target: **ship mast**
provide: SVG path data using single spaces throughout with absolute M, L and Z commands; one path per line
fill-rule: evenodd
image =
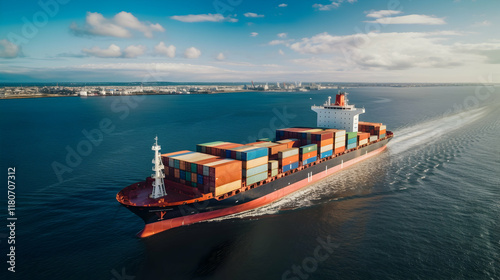
M 155 150 L 155 156 L 152 162 L 155 166 L 151 169 L 155 172 L 150 178 L 154 179 L 153 186 L 153 190 L 151 195 L 151 199 L 152 198 L 156 199 L 167 195 L 165 189 L 164 180 L 165 176 L 164 171 L 164 166 L 162 162 L 160 153 L 161 147 L 157 142 L 158 138 L 156 135 L 155 140 L 155 145 L 151 147 L 154 152 Z

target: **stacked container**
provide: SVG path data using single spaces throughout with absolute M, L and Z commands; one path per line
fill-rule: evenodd
M 321 158 L 327 157 L 332 155 L 333 151 L 334 144 L 333 140 L 334 134 L 332 131 L 316 131 L 310 133 L 311 137 L 311 141 L 312 143 L 317 145 L 317 151 Z
M 283 171 L 281 172 L 286 172 L 293 169 L 298 168 L 299 164 L 299 149 L 297 148 L 291 148 L 278 152 L 278 158 L 279 168 Z
M 339 154 L 345 151 L 346 143 L 346 132 L 345 130 L 331 129 L 326 130 L 328 131 L 332 131 L 334 134 L 334 154 Z
M 269 172 L 271 177 L 273 177 L 277 175 L 278 173 L 279 164 L 278 160 L 269 160 L 268 165 L 268 172 Z
M 237 148 L 231 149 L 226 151 L 226 157 L 241 160 L 242 164 L 241 171 L 241 175 L 246 185 L 250 185 L 263 180 L 267 179 L 268 175 L 268 147 L 257 147 L 249 145 L 245 145 Z
M 197 152 L 199 152 L 213 155 L 218 156 L 225 157 L 226 155 L 226 150 L 234 148 L 243 146 L 244 145 L 235 143 L 227 142 L 217 141 L 215 142 L 211 142 L 202 144 L 198 144 L 196 148 Z
M 287 145 L 287 149 L 294 147 L 299 147 L 300 145 L 300 140 L 296 139 L 292 138 L 294 139 L 285 139 L 277 141 L 277 143 L 281 144 L 285 144 Z
M 241 188 L 242 183 L 241 176 L 242 162 L 237 160 L 224 158 L 202 153 L 187 151 L 181 151 L 162 155 L 162 160 L 165 166 L 165 174 L 167 179 L 179 183 L 196 188 L 205 193 L 214 192 L 216 196 Z
M 317 149 L 317 144 L 308 144 L 310 145 L 303 146 L 299 148 L 299 158 L 302 166 L 309 164 L 316 161 L 318 152 Z
M 362 122 L 358 122 L 358 130 L 362 132 L 367 132 L 371 134 L 369 135 L 374 135 L 378 136 L 378 139 L 383 138 L 386 136 L 386 126 L 381 123 Z
M 357 147 L 357 132 L 346 132 L 346 150 L 349 150 Z
M 357 132 L 357 138 L 358 146 L 360 146 L 364 145 L 368 143 L 370 137 L 370 133 L 364 132 Z
M 247 144 L 257 147 L 264 147 L 268 148 L 268 155 L 270 159 L 277 159 L 278 152 L 280 151 L 288 148 L 288 145 L 285 143 L 281 143 L 263 142 L 259 142 L 255 143 Z
M 283 128 L 285 129 L 280 129 L 276 130 L 276 139 L 277 141 L 291 138 L 300 139 L 300 137 L 299 133 L 306 131 L 311 130 L 311 128 Z

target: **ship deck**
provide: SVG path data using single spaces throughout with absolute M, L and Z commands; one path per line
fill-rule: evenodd
M 177 183 L 165 180 L 165 188 L 168 195 L 158 200 L 149 197 L 152 190 L 152 180 L 149 178 L 145 181 L 133 184 L 125 188 L 117 194 L 117 199 L 120 203 L 133 206 L 160 206 L 177 205 L 192 202 L 200 201 L 211 198 L 212 194 L 206 195 L 199 193 L 183 193 L 182 187 L 176 186 Z
M 215 198 L 213 193 L 204 194 L 195 188 L 191 188 L 176 182 L 165 180 L 165 187 L 167 194 L 167 196 L 157 199 L 153 199 L 148 196 L 151 195 L 153 179 L 149 176 L 145 181 L 133 184 L 123 189 L 117 194 L 116 199 L 122 204 L 131 206 L 146 207 L 161 207 L 172 206 L 195 203 L 210 199 Z M 258 182 L 252 185 L 241 188 L 238 192 L 243 192 L 271 181 L 273 180 L 273 178 L 269 178 L 263 181 Z M 322 162 L 349 152 L 354 151 L 363 147 L 359 146 L 348 151 L 322 159 L 317 160 L 314 164 Z M 385 139 L 392 138 L 392 132 L 388 131 L 386 137 L 371 143 L 362 146 L 367 146 Z M 278 179 L 291 174 L 296 171 L 286 171 L 288 172 L 279 174 L 274 178 Z M 231 195 L 227 194 L 217 198 L 218 199 L 225 199 Z M 301 166 L 296 170 L 301 170 L 308 167 Z M 308 165 L 312 166 L 313 164 Z

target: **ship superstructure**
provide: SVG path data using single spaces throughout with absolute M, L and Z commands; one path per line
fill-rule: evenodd
M 312 106 L 311 109 L 317 113 L 317 126 L 324 128 L 333 128 L 346 130 L 346 132 L 358 132 L 358 127 L 359 115 L 366 112 L 364 108 L 356 108 L 355 105 L 348 105 L 347 93 L 340 91 L 337 95 L 334 103 L 331 102 L 331 97 L 328 97 L 328 100 L 321 106 Z

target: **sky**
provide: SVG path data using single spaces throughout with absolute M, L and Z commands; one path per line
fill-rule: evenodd
M 306 82 L 385 82 L 428 83 L 500 82 L 500 0 L 307 0 L 297 1 L 283 0 L 251 1 L 247 0 L 129 1 L 61 0 L 15 1 L 0 0 L 0 82 L 249 82 L 301 81 Z

